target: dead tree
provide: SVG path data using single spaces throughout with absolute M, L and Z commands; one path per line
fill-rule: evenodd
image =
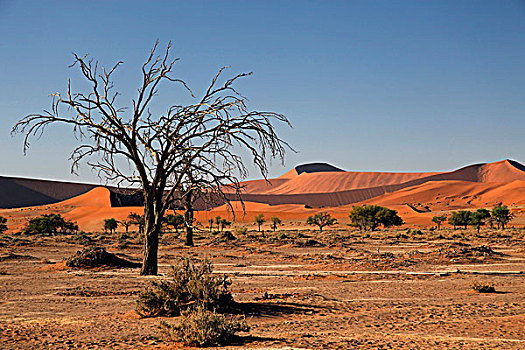
M 283 159 L 287 144 L 276 133 L 272 122 L 277 121 L 290 125 L 286 117 L 280 113 L 248 110 L 245 98 L 233 86 L 237 80 L 250 74 L 238 74 L 229 79 L 223 79 L 224 67 L 220 69 L 200 98 L 196 98 L 185 82 L 172 76 L 177 58 L 171 58 L 171 42 L 160 55 L 157 41 L 141 69 L 142 79 L 137 96 L 132 101 L 130 108 L 118 107 L 116 101 L 118 93 L 114 91 L 112 75 L 122 62 L 118 62 L 109 71 L 87 56 L 75 56 L 73 65 L 77 65 L 91 88 L 86 92 L 73 92 L 69 81 L 66 94 L 54 93 L 51 111 L 28 115 L 20 120 L 13 128 L 12 133 L 24 133 L 24 152 L 28 150 L 30 138 L 41 136 L 46 127 L 57 122 L 71 125 L 81 144 L 71 153 L 72 173 L 77 173 L 79 164 L 89 158 L 88 165 L 97 170 L 100 177 L 119 186 L 139 186 L 143 192 L 144 202 L 144 253 L 141 275 L 157 275 L 158 239 L 164 216 L 170 202 L 180 195 L 180 188 L 192 170 L 201 171 L 200 176 L 219 188 L 234 179 L 243 179 L 248 173 L 239 152 L 247 150 L 252 162 L 263 177 L 267 176 L 267 159 L 272 158 Z M 196 100 L 194 104 L 169 106 L 163 115 L 153 116 L 149 109 L 162 81 L 180 84 Z M 126 160 L 130 166 L 122 168 L 122 159 Z

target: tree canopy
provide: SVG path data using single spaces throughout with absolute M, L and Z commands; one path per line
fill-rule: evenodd
M 437 224 L 437 229 L 439 230 L 442 223 L 442 222 L 446 221 L 447 217 L 446 215 L 441 215 L 437 216 L 434 216 L 431 221 Z
M 196 97 L 185 81 L 173 76 L 176 62 L 180 59 L 171 57 L 171 42 L 161 51 L 156 42 L 140 69 L 141 77 L 136 97 L 127 104 L 122 105 L 113 80 L 114 73 L 123 62 L 119 62 L 107 69 L 88 56 L 74 55 L 74 66 L 78 67 L 89 88 L 85 90 L 74 90 L 69 82 L 65 94 L 54 93 L 51 109 L 40 113 L 27 115 L 14 125 L 12 133 L 24 133 L 24 152 L 28 150 L 30 138 L 42 135 L 48 126 L 57 123 L 63 123 L 71 126 L 81 144 L 72 151 L 72 172 L 77 173 L 80 164 L 85 161 L 103 178 L 118 185 L 135 186 L 139 187 L 144 199 L 144 254 L 141 275 L 157 275 L 159 234 L 162 226 L 164 213 L 175 199 L 185 198 L 186 194 L 195 191 L 213 193 L 230 203 L 223 191 L 227 188 L 239 194 L 239 181 L 247 176 L 246 157 L 251 157 L 251 162 L 263 177 L 267 177 L 267 159 L 277 159 L 283 161 L 285 150 L 288 146 L 276 133 L 273 123 L 278 122 L 290 125 L 286 117 L 278 113 L 248 109 L 247 98 L 237 91 L 234 83 L 252 73 L 242 73 L 224 79 L 225 66 L 218 71 L 200 97 Z M 182 87 L 195 100 L 189 104 L 174 103 L 166 107 L 162 113 L 153 114 L 152 104 L 163 83 L 175 83 Z
M 381 225 L 386 228 L 393 226 L 398 226 L 404 223 L 401 217 L 398 216 L 397 212 L 398 211 L 375 205 L 367 205 L 363 206 L 357 206 L 353 208 L 349 215 L 351 221 L 351 225 L 358 227 L 362 230 L 367 230 L 369 229 L 373 231 L 377 229 Z
M 258 230 L 260 233 L 261 229 L 261 225 L 265 222 L 264 215 L 261 213 L 256 216 L 255 215 L 254 221 L 258 226 Z
M 110 233 L 114 233 L 118 226 L 118 222 L 115 218 L 104 219 L 104 229 L 105 231 L 109 231 Z
M 23 231 L 26 234 L 42 234 L 55 235 L 59 233 L 70 233 L 78 231 L 78 225 L 71 221 L 66 220 L 59 214 L 44 214 L 44 215 L 30 219 L 27 225 Z
M 502 229 L 504 229 L 507 224 L 514 216 L 510 211 L 508 207 L 500 204 L 495 207 L 492 210 L 491 214 L 494 219 L 498 225 Z
M 315 225 L 319 227 L 320 232 L 322 232 L 324 226 L 332 226 L 337 224 L 337 220 L 336 219 L 331 217 L 331 215 L 327 212 L 322 212 L 317 214 L 313 216 L 309 216 L 307 219 L 307 224 L 311 225 Z

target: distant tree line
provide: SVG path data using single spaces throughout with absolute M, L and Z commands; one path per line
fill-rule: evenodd
M 505 229 L 505 227 L 512 219 L 514 217 L 507 206 L 499 204 L 490 211 L 486 209 L 482 208 L 475 211 L 462 210 L 456 211 L 452 211 L 450 216 L 448 218 L 448 223 L 453 227 L 454 231 L 458 227 L 463 227 L 465 230 L 469 226 L 475 227 L 479 233 L 481 227 L 487 224 L 489 224 L 491 228 L 497 227 L 499 229 Z M 432 221 L 436 223 L 439 229 L 442 222 L 444 222 L 447 218 L 446 214 L 432 217 Z

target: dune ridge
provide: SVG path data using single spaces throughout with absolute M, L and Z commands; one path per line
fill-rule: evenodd
M 244 182 L 243 200 L 255 202 L 267 203 L 272 205 L 293 204 L 302 204 L 312 207 L 335 207 L 360 202 L 405 188 L 416 186 L 433 181 L 460 181 L 478 183 L 507 183 L 515 181 L 525 181 L 525 167 L 514 161 L 504 160 L 492 163 L 485 163 L 467 166 L 451 172 L 415 173 L 359 172 L 304 172 L 295 176 L 280 177 L 269 181 L 259 180 Z

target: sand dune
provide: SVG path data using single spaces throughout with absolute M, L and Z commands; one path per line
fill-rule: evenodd
M 525 167 L 517 162 L 506 160 L 493 163 L 472 165 L 451 172 L 425 173 L 347 172 L 332 166 L 320 163 L 300 166 L 269 182 L 264 180 L 246 181 L 244 190 L 245 214 L 239 201 L 232 195 L 234 209 L 237 214 L 235 220 L 241 222 L 252 222 L 255 215 L 263 213 L 267 219 L 275 215 L 284 220 L 303 220 L 321 210 L 327 210 L 344 223 L 353 205 L 376 204 L 397 210 L 408 224 L 430 225 L 432 216 L 437 213 L 460 209 L 489 208 L 501 202 L 519 213 L 525 202 Z M 42 213 L 57 212 L 78 223 L 83 230 L 101 230 L 104 219 L 112 217 L 122 221 L 131 212 L 141 212 L 140 198 L 110 187 L 97 187 L 93 185 L 77 184 L 10 178 L 0 178 L 0 204 L 20 205 L 34 202 L 32 208 L 3 210 L 0 214 L 11 218 L 11 226 L 20 228 L 27 216 L 35 216 Z M 197 220 L 204 223 L 218 215 L 233 219 L 230 209 L 224 204 L 210 211 L 201 211 L 196 214 Z
M 299 173 L 295 168 L 295 173 L 289 172 L 283 176 L 269 181 L 258 180 L 245 182 L 243 200 L 266 203 L 274 205 L 289 204 L 303 204 L 313 207 L 327 207 L 340 206 L 364 201 L 388 193 L 434 181 L 461 181 L 477 183 L 506 183 L 514 181 L 525 181 L 525 167 L 515 161 L 504 160 L 495 163 L 481 164 L 468 166 L 452 172 L 428 173 L 397 173 L 375 172 L 314 171 L 310 172 L 306 171 Z

